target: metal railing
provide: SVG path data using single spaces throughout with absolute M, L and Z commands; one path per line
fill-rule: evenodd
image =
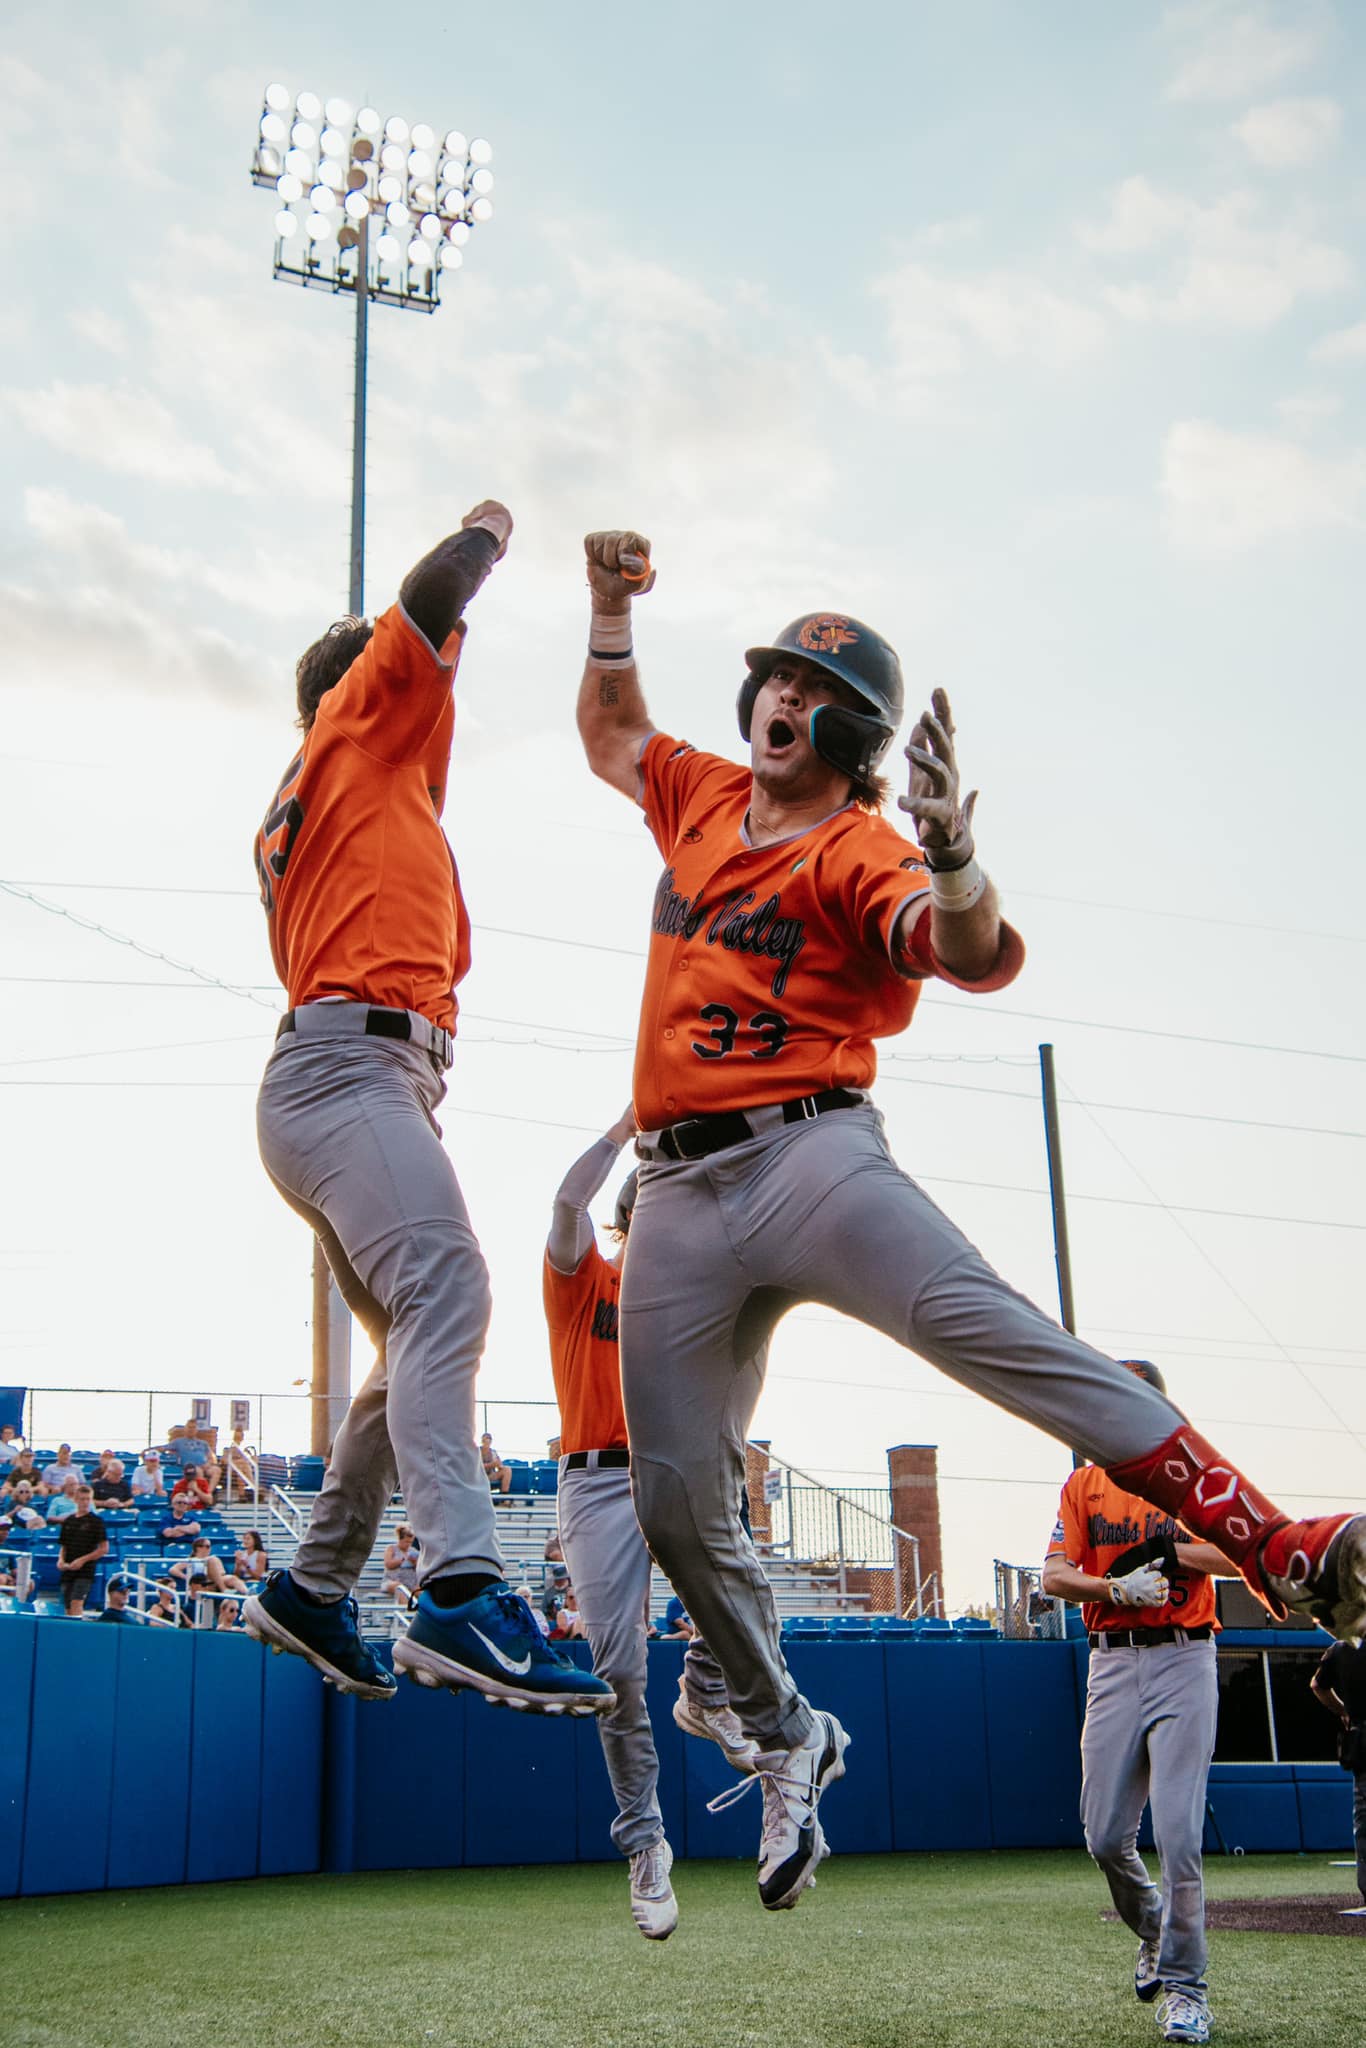
M 766 1501 L 769 1518 L 765 1546 L 834 1579 L 841 1599 L 857 1598 L 873 1611 L 892 1611 L 899 1615 L 939 1614 L 941 1604 L 937 1572 L 922 1576 L 920 1539 L 891 1520 L 889 1490 L 881 1488 L 834 1489 L 769 1452 L 769 1470 L 778 1474 L 782 1482 Z
M 1019 1566 L 997 1559 L 994 1563 L 996 1625 L 1007 1639 L 1062 1640 L 1066 1632 L 1066 1603 L 1042 1592 L 1041 1567 Z

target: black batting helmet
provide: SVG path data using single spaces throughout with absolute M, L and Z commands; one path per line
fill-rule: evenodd
M 1124 1359 L 1117 1361 L 1165 1396 L 1167 1392 L 1165 1380 L 1159 1368 L 1150 1361 L 1142 1359 Z
M 615 1228 L 624 1236 L 628 1233 L 636 1201 L 639 1169 L 634 1167 L 623 1183 L 617 1197 L 614 1219 Z
M 748 674 L 738 696 L 737 711 L 742 738 L 749 741 L 754 701 L 770 670 L 783 655 L 794 655 L 822 670 L 856 694 L 868 708 L 867 715 L 840 704 L 821 705 L 810 714 L 810 742 L 818 755 L 855 781 L 867 781 L 891 743 L 904 712 L 904 691 L 900 663 L 894 649 L 877 633 L 853 617 L 830 611 L 801 616 L 783 629 L 772 645 L 746 651 Z

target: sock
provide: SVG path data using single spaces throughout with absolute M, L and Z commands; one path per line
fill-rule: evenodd
M 1350 1514 L 1294 1521 L 1263 1494 L 1202 1435 L 1183 1425 L 1147 1456 L 1106 1468 L 1115 1483 L 1173 1514 L 1194 1535 L 1213 1544 L 1239 1566 L 1251 1590 L 1282 1619 L 1286 1609 L 1266 1583 L 1267 1574 L 1303 1585 L 1311 1576 Z
M 422 1589 L 439 1608 L 446 1609 L 465 1604 L 490 1588 L 504 1583 L 495 1574 L 477 1571 L 445 1576 L 424 1585 Z

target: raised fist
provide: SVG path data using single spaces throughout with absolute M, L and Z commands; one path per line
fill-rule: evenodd
M 654 586 L 655 574 L 649 563 L 651 543 L 648 538 L 632 530 L 608 530 L 588 534 L 584 541 L 590 590 L 597 601 L 614 602 L 645 594 Z
M 512 516 L 505 506 L 495 500 L 485 500 L 480 502 L 461 519 L 461 529 L 467 529 L 478 526 L 488 531 L 500 542 L 495 560 L 501 560 L 507 549 L 508 541 L 513 529 Z

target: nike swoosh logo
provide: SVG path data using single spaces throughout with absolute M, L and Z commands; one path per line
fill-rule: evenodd
M 508 1657 L 476 1627 L 471 1623 L 471 1630 L 498 1664 L 508 1673 L 515 1676 L 524 1676 L 529 1672 L 531 1664 L 530 1652 L 519 1661 Z

